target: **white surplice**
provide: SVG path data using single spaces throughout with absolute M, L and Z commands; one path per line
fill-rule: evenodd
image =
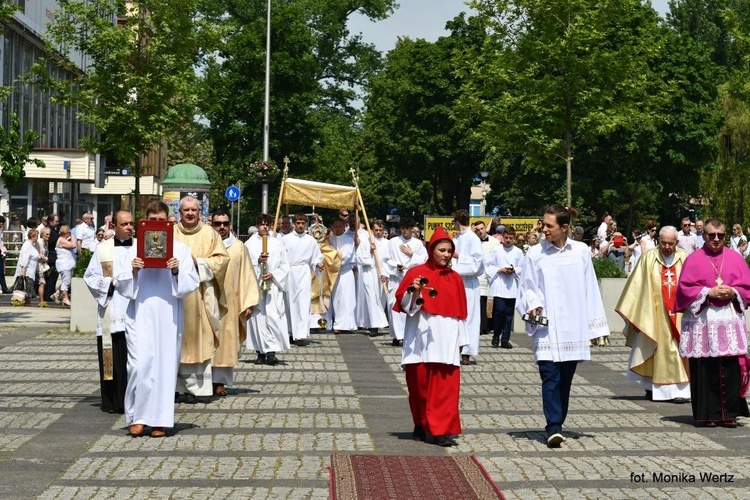
M 101 336 L 103 330 L 113 333 L 126 331 L 127 310 L 131 302 L 130 298 L 123 295 L 123 290 L 129 290 L 132 286 L 132 259 L 130 255 L 131 246 L 117 246 L 113 248 L 113 258 L 111 276 L 106 276 L 101 264 L 100 259 L 100 253 L 106 245 L 114 245 L 114 239 L 98 246 L 94 252 L 84 275 L 84 280 L 98 305 L 97 336 Z M 103 324 L 108 309 L 109 324 Z M 113 285 L 113 294 L 109 294 L 111 285 Z M 137 240 L 132 239 L 134 246 Z
M 305 339 L 310 336 L 309 320 L 311 312 L 311 285 L 312 277 L 311 272 L 324 260 L 318 244 L 313 237 L 306 233 L 298 233 L 294 231 L 281 239 L 286 251 L 289 267 L 289 275 L 287 279 L 287 293 L 289 308 L 289 315 L 288 322 L 291 328 L 291 333 L 294 340 Z
M 404 294 L 401 304 L 407 316 L 401 365 L 424 363 L 438 363 L 459 366 L 461 359 L 460 355 L 461 347 L 467 345 L 469 341 L 466 329 L 466 321 L 462 319 L 432 314 L 423 311 L 421 306 L 411 304 L 413 297 L 409 294 Z
M 407 239 L 402 236 L 398 236 L 389 240 L 387 254 L 383 257 L 384 271 L 388 277 L 388 286 L 387 309 L 389 313 L 390 329 L 390 337 L 403 341 L 406 317 L 405 313 L 397 312 L 393 310 L 396 300 L 395 294 L 406 272 L 410 269 L 426 262 L 428 255 L 423 242 L 415 237 Z M 411 255 L 404 252 L 401 247 L 410 249 Z
M 501 245 L 490 252 L 484 261 L 485 272 L 489 285 L 489 296 L 511 299 L 515 299 L 518 294 L 518 284 L 523 268 L 524 254 L 518 247 L 514 246 L 507 248 L 503 245 Z M 506 269 L 512 266 L 514 274 L 506 274 L 498 272 L 502 269 Z
M 459 259 L 453 259 L 452 269 L 460 275 L 464 283 L 466 290 L 468 316 L 466 322 L 467 334 L 470 342 L 462 349 L 462 354 L 476 356 L 479 350 L 479 340 L 481 327 L 480 294 L 479 276 L 484 273 L 484 256 L 481 241 L 477 235 L 467 228 L 458 233 L 453 239 Z
M 261 266 L 258 262 L 262 249 L 262 237 L 257 233 L 245 242 L 255 269 L 258 282 L 261 287 L 261 299 L 248 320 L 246 347 L 263 354 L 272 352 L 276 353 L 288 350 L 290 346 L 284 299 L 289 271 L 289 267 L 285 249 L 279 238 L 268 237 L 267 242 L 268 259 L 267 264 L 267 271 L 273 275 L 270 281 L 270 290 L 262 292 Z
M 122 293 L 124 297 L 133 300 L 133 306 L 129 308 L 126 332 L 128 355 L 127 367 L 128 381 L 125 396 L 125 415 L 127 424 L 142 424 L 154 427 L 174 427 L 174 397 L 181 351 L 183 327 L 183 299 L 199 287 L 199 277 L 192 260 L 190 249 L 176 240 L 173 244 L 173 256 L 180 261 L 178 276 L 173 275 L 170 269 L 141 268 L 134 279 L 130 273 L 131 287 L 123 287 Z M 130 248 L 128 258 L 131 263 L 137 254 L 135 245 Z M 128 276 L 123 272 L 119 279 L 124 283 L 128 282 Z
M 371 246 L 369 233 L 365 230 L 360 230 L 358 234 L 359 242 L 356 252 L 356 260 L 358 272 L 357 287 L 357 326 L 367 329 L 374 328 L 384 328 L 388 326 L 388 322 L 383 305 L 381 301 L 384 287 L 380 280 L 380 275 L 374 252 Z
M 546 240 L 532 247 L 525 256 L 516 309 L 522 315 L 538 307 L 543 307 L 542 315 L 548 318 L 549 326 L 526 323 L 525 328 L 528 335 L 533 336 L 534 361 L 578 361 L 590 359 L 590 339 L 609 335 L 609 329 L 588 246 L 568 238 L 561 250 Z
M 354 233 L 347 231 L 340 236 L 332 235 L 329 239 L 330 244 L 342 255 L 341 267 L 331 295 L 331 315 L 333 319 L 333 330 L 338 331 L 356 331 L 358 326 L 355 315 L 357 305 L 356 300 L 356 287 L 354 271 L 356 263 L 355 254 L 356 250 Z

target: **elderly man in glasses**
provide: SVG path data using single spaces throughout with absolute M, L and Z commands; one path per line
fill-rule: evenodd
M 202 223 L 200 219 L 201 208 L 198 199 L 192 196 L 185 196 L 180 201 L 179 207 L 180 221 L 174 228 L 174 241 L 182 243 L 190 248 L 193 262 L 202 285 L 184 299 L 184 327 L 180 365 L 178 376 L 177 392 L 185 395 L 185 402 L 209 401 L 214 393 L 211 365 L 219 334 L 221 311 L 219 307 L 220 291 L 229 262 L 229 255 L 219 235 L 210 227 Z
M 745 398 L 748 390 L 750 370 L 747 353 L 747 329 L 743 312 L 750 301 L 750 270 L 741 255 L 725 247 L 726 227 L 719 219 L 707 219 L 703 233 L 704 246 L 686 259 L 678 284 L 675 311 L 684 312 L 679 339 L 679 353 L 689 359 L 689 368 L 693 418 L 697 426 L 714 427 L 718 425 L 733 428 L 738 426 L 736 416 L 749 417 L 750 413 Z
M 681 230 L 678 234 L 678 239 L 677 246 L 684 251 L 688 255 L 689 255 L 701 247 L 698 241 L 697 235 L 691 231 L 691 222 L 689 218 L 686 217 L 682 219 L 681 226 Z
M 678 404 L 689 402 L 691 396 L 686 360 L 680 357 L 678 346 L 681 314 L 672 313 L 677 293 L 677 282 L 687 256 L 677 245 L 677 228 L 665 225 L 659 232 L 659 245 L 643 254 L 625 286 L 616 309 L 626 322 L 623 332 L 626 338 L 626 344 L 631 350 L 628 366 L 627 377 L 638 382 L 646 392 L 646 398 L 655 401 L 671 401 Z
M 219 343 L 212 360 L 212 384 L 214 396 L 228 396 L 227 388 L 232 386 L 234 368 L 238 365 L 241 343 L 246 340 L 246 322 L 260 300 L 260 291 L 249 253 L 242 241 L 238 240 L 233 233 L 228 214 L 223 210 L 218 210 L 212 214 L 211 225 L 221 238 L 224 246 L 229 254 L 229 263 L 220 288 L 228 311 L 220 318 Z

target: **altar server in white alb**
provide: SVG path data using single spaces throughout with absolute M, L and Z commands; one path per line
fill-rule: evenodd
M 311 272 L 316 269 L 323 271 L 323 257 L 317 242 L 314 238 L 307 233 L 307 216 L 303 213 L 297 213 L 294 217 L 293 231 L 281 239 L 286 252 L 289 264 L 289 274 L 287 280 L 287 295 L 289 307 L 289 321 L 292 338 L 297 346 L 305 346 L 310 336 L 309 320 L 311 312 Z
M 453 258 L 452 269 L 460 275 L 466 288 L 467 308 L 468 313 L 467 322 L 467 332 L 469 339 L 469 344 L 463 347 L 462 352 L 461 365 L 472 365 L 471 356 L 477 356 L 479 351 L 479 340 L 481 328 L 481 319 L 480 306 L 481 302 L 479 276 L 484 273 L 484 255 L 480 238 L 469 228 L 469 214 L 467 210 L 457 210 L 453 217 L 454 230 L 458 232 L 454 237 L 455 251 Z
M 199 287 L 200 281 L 189 248 L 174 240 L 172 257 L 167 261 L 166 268 L 144 268 L 144 261 L 137 257 L 137 245 L 130 247 L 129 259 L 132 263 L 132 286 L 122 294 L 133 301 L 133 307 L 129 308 L 126 335 L 128 350 L 128 381 L 125 398 L 125 415 L 130 435 L 136 437 L 144 435 L 147 426 L 151 428 L 151 437 L 165 437 L 165 429 L 174 427 L 174 397 L 182 345 L 183 323 L 183 299 Z M 162 201 L 153 201 L 146 207 L 146 219 L 167 221 L 169 209 Z
M 100 377 L 102 404 L 102 410 L 111 413 L 123 413 L 125 394 L 127 383 L 127 362 L 126 323 L 127 311 L 131 301 L 121 293 L 131 286 L 132 270 L 129 252 L 134 243 L 134 229 L 132 216 L 129 212 L 122 210 L 115 213 L 115 237 L 104 241 L 97 246 L 86 270 L 84 279 L 98 306 L 97 330 L 98 350 L 100 361 Z
M 329 242 L 341 254 L 341 267 L 332 291 L 331 302 L 331 315 L 333 319 L 333 330 L 335 335 L 345 331 L 357 331 L 356 316 L 356 285 L 354 271 L 356 264 L 355 253 L 356 249 L 355 240 L 356 221 L 353 213 L 350 222 L 351 230 L 346 230 L 345 221 L 338 219 L 332 222 L 332 234 L 329 238 Z
M 426 262 L 428 257 L 426 249 L 422 241 L 412 236 L 412 230 L 415 225 L 414 219 L 408 217 L 402 217 L 399 226 L 400 236 L 388 240 L 388 250 L 383 259 L 384 266 L 387 277 L 388 299 L 387 310 L 390 315 L 390 335 L 394 346 L 398 346 L 403 344 L 406 317 L 405 313 L 394 310 L 396 302 L 396 292 L 407 271 Z
M 570 221 L 575 212 L 559 205 L 552 205 L 544 211 L 543 228 L 545 240 L 530 248 L 525 257 L 516 308 L 520 314 L 527 315 L 526 332 L 533 337 L 532 346 L 542 382 L 543 410 L 546 418 L 547 446 L 551 448 L 559 448 L 565 439 L 562 433 L 562 427 L 567 415 L 572 382 L 578 362 L 590 359 L 590 340 L 610 334 L 599 289 L 588 248 L 584 243 L 567 238 Z
M 370 336 L 376 336 L 380 328 L 387 328 L 388 322 L 382 300 L 384 285 L 381 281 L 379 271 L 382 267 L 381 254 L 377 250 L 377 246 L 367 230 L 361 228 L 358 232 L 359 243 L 356 252 L 356 258 L 358 274 L 357 283 L 357 323 L 359 327 L 370 331 Z
M 280 239 L 268 236 L 274 219 L 268 214 L 261 214 L 256 218 L 257 233 L 246 241 L 245 245 L 249 252 L 261 290 L 260 302 L 254 309 L 248 323 L 247 348 L 255 350 L 258 354 L 256 364 L 277 365 L 280 361 L 275 354 L 288 350 L 290 346 L 284 301 L 284 295 L 286 291 L 289 268 L 285 249 Z
M 503 243 L 491 251 L 485 259 L 485 271 L 489 285 L 489 293 L 493 300 L 493 336 L 491 344 L 494 348 L 500 347 L 506 349 L 511 349 L 510 336 L 512 331 L 519 280 L 523 269 L 524 254 L 515 244 L 515 229 L 509 226 L 504 233 Z
M 385 259 L 388 254 L 388 245 L 389 241 L 387 237 L 384 220 L 379 219 L 375 219 L 372 225 L 375 245 L 381 262 L 381 266 L 377 271 L 383 274 L 380 275 L 380 281 L 387 286 L 379 286 L 381 307 L 386 311 L 386 320 L 390 323 L 390 314 L 387 307 L 388 295 L 387 281 L 388 279 L 385 263 Z

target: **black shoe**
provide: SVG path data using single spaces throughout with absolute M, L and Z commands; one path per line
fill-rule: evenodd
M 419 425 L 415 425 L 414 428 L 412 436 L 413 440 L 418 441 L 426 441 L 426 431 Z
M 379 336 L 379 332 L 377 328 L 371 328 L 369 331 L 369 337 L 375 337 Z
M 307 344 L 306 340 L 304 339 L 297 339 L 294 343 L 295 345 L 299 347 L 306 346 Z
M 394 338 L 391 345 L 395 347 L 397 347 L 401 345 L 400 341 L 396 338 Z
M 676 397 L 678 398 L 675 398 L 671 401 L 675 404 L 684 404 L 689 403 L 692 401 L 688 398 Z
M 449 447 L 456 446 L 457 442 L 448 436 L 446 435 L 442 435 L 444 436 L 435 436 L 435 442 L 438 446 L 445 447 Z
M 653 394 L 651 390 L 646 390 L 645 393 L 645 399 L 649 401 L 653 401 Z
M 498 348 L 500 344 L 500 337 L 498 336 L 494 336 L 494 334 L 491 342 L 491 346 L 495 348 Z
M 512 344 L 509 343 L 511 342 L 502 342 L 500 346 L 502 348 L 507 349 L 511 349 L 513 348 Z
M 268 365 L 272 366 L 277 365 L 280 361 L 275 355 L 275 353 L 267 353 L 266 355 L 265 364 Z
M 261 364 L 265 364 L 266 362 L 266 354 L 262 353 L 258 353 L 257 359 L 256 359 L 254 363 L 259 365 Z

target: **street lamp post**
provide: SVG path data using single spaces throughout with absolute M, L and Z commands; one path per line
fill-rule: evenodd
M 482 197 L 481 205 L 480 210 L 480 216 L 486 215 L 486 196 L 488 192 L 486 180 L 490 172 L 484 171 L 480 171 L 479 174 L 481 179 Z
M 269 159 L 269 136 L 270 128 L 269 124 L 270 118 L 270 62 L 271 40 L 271 0 L 267 0 L 267 25 L 266 48 L 265 100 L 264 115 L 263 160 L 266 163 Z M 264 180 L 262 184 L 262 213 L 268 213 L 268 209 L 269 189 L 268 180 Z

